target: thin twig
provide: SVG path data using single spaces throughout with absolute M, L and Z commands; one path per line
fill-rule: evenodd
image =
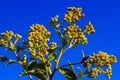
M 82 63 L 80 62 L 74 62 L 76 63 L 66 64 L 59 67 L 65 67 L 71 65 L 77 65 Z
M 31 75 L 28 75 L 30 80 L 33 80 Z

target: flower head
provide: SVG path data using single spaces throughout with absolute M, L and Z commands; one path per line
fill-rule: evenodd
M 66 36 L 68 40 L 70 43 L 70 44 L 74 45 L 75 44 L 87 44 L 87 39 L 84 34 L 79 27 L 80 26 L 78 26 L 75 24 L 68 26 L 68 28 L 66 32 Z
M 97 54 L 94 54 L 89 57 L 89 59 L 85 60 L 84 63 L 83 62 L 85 68 L 87 68 L 86 74 L 87 73 L 89 77 L 95 78 L 98 77 L 98 73 L 101 74 L 105 74 L 109 79 L 112 74 L 112 66 L 111 68 L 112 63 L 118 62 L 117 61 L 116 57 L 112 55 L 108 55 L 107 53 L 99 51 Z M 105 67 L 104 69 L 102 68 Z
M 55 26 L 56 28 L 60 28 L 59 27 L 61 24 L 58 19 L 59 16 L 57 14 L 55 17 L 51 18 L 51 21 L 49 23 L 50 26 Z
M 88 23 L 85 28 L 84 31 L 84 32 L 88 34 L 93 33 L 95 33 L 95 30 L 92 24 L 90 23 L 92 22 L 88 22 Z
M 37 25 L 32 25 L 30 28 L 28 36 L 28 44 L 30 52 L 30 53 L 32 56 L 33 57 L 46 54 L 47 53 L 47 49 L 48 47 L 47 42 L 50 36 L 50 32 L 48 32 L 44 26 L 39 24 L 35 24 Z
M 69 7 L 67 12 L 64 16 L 64 20 L 67 22 L 72 23 L 77 21 L 85 15 L 80 13 L 82 12 L 82 8 L 70 7 Z

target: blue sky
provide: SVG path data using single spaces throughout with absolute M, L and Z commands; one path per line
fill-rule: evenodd
M 68 51 L 62 56 L 60 64 L 62 64 L 66 63 L 66 60 L 73 61 L 71 62 L 78 61 L 81 59 L 81 50 L 85 50 L 84 51 L 86 55 L 91 54 L 93 52 L 97 53 L 99 50 L 112 54 L 116 55 L 117 57 L 118 62 L 115 64 L 113 64 L 113 74 L 111 78 L 111 80 L 118 80 L 120 79 L 119 75 L 120 61 L 119 63 L 120 57 L 120 14 L 120 0 L 0 0 L 0 33 L 5 31 L 7 30 L 11 30 L 15 33 L 18 33 L 22 35 L 23 37 L 23 39 L 27 39 L 27 33 L 30 26 L 30 25 L 38 23 L 41 24 L 45 25 L 48 30 L 50 29 L 48 22 L 49 21 L 51 17 L 55 16 L 57 13 L 60 17 L 60 20 L 63 20 L 63 16 L 65 12 L 66 14 L 67 7 L 82 7 L 83 9 L 82 13 L 83 12 L 85 15 L 85 16 L 81 21 L 79 24 L 82 28 L 86 25 L 88 21 L 91 21 L 94 26 L 96 33 L 92 35 L 88 36 L 88 45 L 79 45 L 79 47 L 75 49 L 71 49 Z M 20 78 L 17 77 L 17 76 L 22 70 L 22 68 L 18 65 L 11 65 L 7 67 L 0 63 L 0 80 L 28 80 L 28 78 L 24 76 Z M 107 80 L 107 79 L 104 75 L 100 75 L 99 78 L 95 79 L 91 79 L 87 78 L 81 80 Z M 53 80 L 65 80 L 65 78 L 63 77 L 57 72 Z M 1 49 L 0 50 L 0 54 L 8 55 L 8 56 L 12 57 L 12 55 L 8 52 L 4 52 L 3 48 Z M 50 39 L 53 40 L 54 42 L 54 39 Z M 58 39 L 56 38 L 55 38 L 56 40 Z

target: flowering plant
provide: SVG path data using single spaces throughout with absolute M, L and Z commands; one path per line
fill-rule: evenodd
M 27 36 L 28 36 L 28 40 L 22 40 L 20 44 L 20 41 L 22 37 L 21 35 L 13 33 L 12 31 L 7 31 L 3 33 L 1 33 L 0 40 L 0 47 L 4 47 L 8 50 L 12 51 L 16 58 L 15 60 L 11 59 L 10 59 L 6 56 L 0 56 L 0 61 L 2 62 L 7 61 L 7 65 L 14 63 L 20 64 L 24 69 L 19 75 L 19 77 L 23 76 L 24 75 L 28 75 L 30 79 L 30 80 L 34 80 L 32 79 L 32 75 L 36 76 L 39 80 L 52 80 L 54 75 L 55 75 L 56 71 L 59 71 L 63 76 L 69 80 L 77 80 L 77 78 L 85 78 L 83 77 L 97 78 L 99 74 L 105 74 L 108 78 L 109 80 L 112 73 L 112 69 L 111 65 L 117 61 L 116 57 L 113 55 L 108 55 L 107 53 L 100 51 L 99 50 L 97 54 L 93 53 L 92 55 L 84 56 L 84 52 L 82 52 L 82 56 L 83 54 L 81 61 L 73 63 L 69 62 L 67 63 L 69 64 L 59 65 L 61 58 L 61 57 L 68 49 L 76 47 L 80 44 L 88 44 L 87 37 L 85 36 L 91 34 L 95 33 L 95 30 L 91 22 L 88 22 L 85 28 L 83 30 L 75 23 L 78 21 L 85 16 L 85 15 L 80 12 L 82 12 L 82 8 L 70 7 L 69 6 L 67 12 L 64 16 L 64 21 L 68 23 L 67 27 L 65 27 L 63 28 L 62 22 L 58 20 L 59 16 L 57 15 L 54 17 L 49 21 L 49 25 L 52 26 L 52 30 L 60 37 L 60 41 L 62 45 L 59 45 L 55 42 L 48 42 L 49 38 L 50 38 L 51 34 L 45 27 L 44 25 L 38 24 L 37 24 L 30 26 L 29 32 Z M 78 69 L 81 70 L 77 74 L 74 70 L 74 65 L 79 65 L 79 64 L 83 65 L 85 69 L 83 72 L 81 68 Z M 28 53 L 31 55 L 26 55 L 26 53 Z M 51 62 L 52 60 L 54 63 L 53 65 Z M 105 67 L 104 69 L 102 68 Z

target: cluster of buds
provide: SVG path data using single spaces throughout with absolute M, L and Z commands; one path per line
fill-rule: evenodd
M 8 42 L 9 41 L 4 40 L 6 39 L 0 38 L 0 46 L 6 46 L 7 48 Z
M 3 33 L 1 33 L 0 44 L 0 46 L 4 46 L 13 51 L 14 50 L 16 49 L 14 49 L 17 42 L 21 37 L 22 39 L 22 36 L 18 34 L 15 34 L 11 31 L 7 31 Z M 13 39 L 14 37 L 14 41 Z
M 94 55 L 89 56 L 89 59 L 86 59 L 84 62 L 84 66 L 87 70 L 86 73 L 87 73 L 89 77 L 96 78 L 98 77 L 98 74 L 105 74 L 108 78 L 109 80 L 110 78 L 110 77 L 112 74 L 112 66 L 111 68 L 112 63 L 118 62 L 117 61 L 117 60 L 115 56 L 113 55 L 108 55 L 107 53 L 99 51 L 97 54 L 92 54 Z M 104 66 L 106 69 L 103 69 Z
M 12 31 L 7 31 L 3 33 L 1 33 L 2 38 L 3 38 L 8 41 L 12 41 L 11 40 L 14 34 Z
M 44 45 L 40 44 L 42 45 L 38 46 L 37 51 L 38 49 L 37 53 L 38 52 L 37 56 L 40 56 L 38 57 L 43 56 L 45 56 L 43 55 L 49 53 L 47 52 L 48 46 L 47 44 L 42 44 Z
M 51 18 L 51 21 L 49 23 L 50 26 L 55 26 L 57 29 L 60 25 L 60 23 L 58 19 L 59 16 L 57 14 L 55 17 Z
M 49 48 L 54 50 L 55 49 L 57 48 L 57 44 L 55 42 L 51 42 Z
M 95 31 L 93 26 L 90 21 L 89 23 L 88 21 L 88 23 L 85 28 L 83 32 L 88 33 L 86 34 L 95 33 Z
M 33 57 L 37 56 L 39 54 L 40 55 L 41 54 L 42 55 L 46 53 L 47 53 L 47 47 L 48 49 L 47 40 L 49 40 L 50 35 L 50 31 L 49 33 L 43 25 L 35 24 L 37 25 L 32 25 L 30 28 L 28 36 L 28 44 L 30 52 Z
M 72 23 L 77 21 L 85 15 L 80 13 L 82 12 L 82 8 L 70 7 L 69 7 L 67 11 L 67 14 L 64 15 L 64 20 L 67 22 Z
M 79 27 L 75 24 L 68 26 L 68 29 L 66 31 L 66 36 L 68 40 L 70 43 L 71 44 L 77 44 L 75 43 L 80 44 L 87 44 L 87 39 L 84 34 Z
M 14 37 L 17 41 L 19 39 L 22 38 L 22 36 L 18 34 L 15 34 Z
M 35 24 L 37 25 L 32 25 L 30 28 L 28 38 L 28 40 L 34 43 L 38 43 L 40 40 L 40 44 L 42 44 L 47 43 L 45 42 L 49 39 L 50 33 L 50 31 L 49 33 L 43 25 Z

